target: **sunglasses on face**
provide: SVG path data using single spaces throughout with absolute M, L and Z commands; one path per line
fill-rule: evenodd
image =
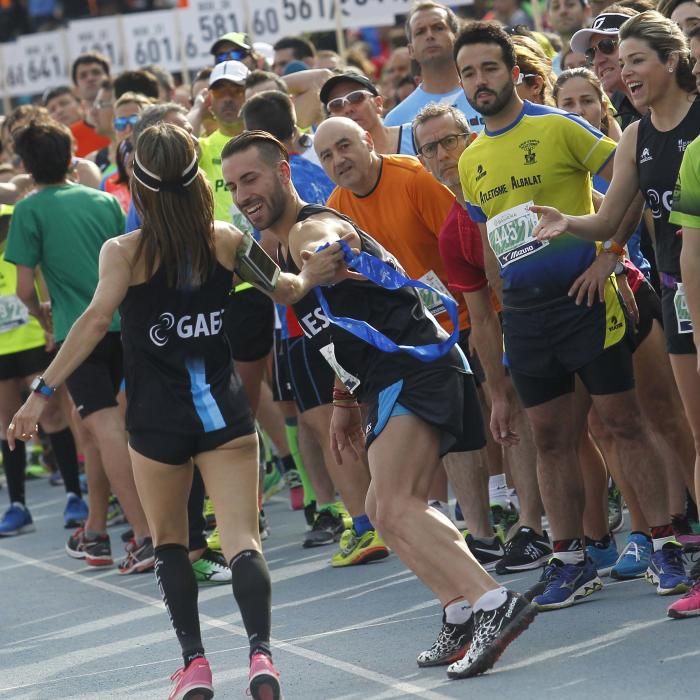
M 457 146 L 460 138 L 464 138 L 469 135 L 466 133 L 457 133 L 455 134 L 449 134 L 438 140 L 426 143 L 418 149 L 418 154 L 428 159 L 432 159 L 437 153 L 438 145 L 442 146 L 447 151 L 453 151 Z
M 615 39 L 606 39 L 601 40 L 595 47 L 591 47 L 585 51 L 585 56 L 589 64 L 592 64 L 597 51 L 599 51 L 605 55 L 612 55 L 618 47 L 618 41 Z
M 223 81 L 223 84 L 208 88 L 209 90 L 215 97 L 231 94 L 237 96 L 244 94 L 245 90 L 244 86 L 235 84 L 230 81 Z
M 116 131 L 121 131 L 125 130 L 129 126 L 135 126 L 140 119 L 140 115 L 133 115 L 128 117 L 119 117 L 114 119 L 113 124 Z
M 535 86 L 536 80 L 539 76 L 536 74 L 521 74 L 522 82 L 531 87 Z
M 246 50 L 242 49 L 231 49 L 233 50 L 219 52 L 215 54 L 215 60 L 216 64 L 231 60 L 241 61 L 249 56 L 250 56 L 250 52 Z
M 372 93 L 366 90 L 358 90 L 349 93 L 342 97 L 335 98 L 329 101 L 326 106 L 327 111 L 332 114 L 336 114 L 342 112 L 346 104 L 353 105 L 358 105 L 364 102 L 367 98 L 372 96 Z

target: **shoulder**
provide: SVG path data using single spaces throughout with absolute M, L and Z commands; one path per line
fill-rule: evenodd
M 222 252 L 235 254 L 237 248 L 243 238 L 243 233 L 236 227 L 232 224 L 224 221 L 216 220 L 214 223 L 214 240 L 217 251 L 221 250 Z

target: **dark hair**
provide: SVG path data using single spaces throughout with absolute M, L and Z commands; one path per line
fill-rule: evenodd
M 194 77 L 191 83 L 204 80 L 208 80 L 214 68 L 209 67 L 205 67 L 198 71 Z
M 50 114 L 46 108 L 33 105 L 20 105 L 12 110 L 3 123 L 3 127 L 11 136 L 17 124 L 26 120 L 33 119 L 51 120 Z
M 72 87 L 65 85 L 47 89 L 42 96 L 42 105 L 47 106 L 50 101 L 56 98 L 67 94 L 72 96 L 78 103 L 79 99 L 75 96 Z
M 283 160 L 289 163 L 289 155 L 287 150 L 283 144 L 276 138 L 267 132 L 259 130 L 248 130 L 243 132 L 238 136 L 230 140 L 223 148 L 221 154 L 221 160 L 247 150 L 252 147 L 256 147 L 261 157 L 267 164 L 272 166 Z
M 660 0 L 656 8 L 661 14 L 670 19 L 672 14 L 679 6 L 688 2 L 698 5 L 697 0 Z
M 601 120 L 601 131 L 607 136 L 610 128 L 610 114 L 601 82 L 591 70 L 585 67 L 578 67 L 564 70 L 558 77 L 554 86 L 553 92 L 553 96 L 556 106 L 558 106 L 558 98 L 561 87 L 571 79 L 580 78 L 588 82 L 595 92 L 598 98 L 603 106 Z
M 127 70 L 118 75 L 113 81 L 114 96 L 117 99 L 127 92 L 135 92 L 157 100 L 159 96 L 159 88 L 157 79 L 151 72 L 143 70 Z
M 286 94 L 273 90 L 267 90 L 252 97 L 244 103 L 241 114 L 246 129 L 264 131 L 269 133 L 282 142 L 286 141 L 294 134 L 295 126 L 295 120 L 294 109 L 290 98 Z
M 514 46 L 508 33 L 497 23 L 491 22 L 474 21 L 466 25 L 457 36 L 454 45 L 453 54 L 455 61 L 461 48 L 468 45 L 483 44 L 495 44 L 501 47 L 504 62 L 510 71 L 517 65 L 517 60 Z
M 143 70 L 146 70 L 154 76 L 161 87 L 166 91 L 171 92 L 175 90 L 175 83 L 172 74 L 167 70 L 161 66 L 156 64 L 152 64 L 144 66 Z
M 289 49 L 291 49 L 296 60 L 302 60 L 305 58 L 314 58 L 316 53 L 314 45 L 307 40 L 300 37 L 283 37 L 276 42 L 273 47 L 274 51 Z
M 245 84 L 246 88 L 251 88 L 256 86 L 265 82 L 273 82 L 279 91 L 288 94 L 288 89 L 286 83 L 276 74 L 270 71 L 258 70 L 254 70 L 248 74 Z
M 134 149 L 132 144 L 129 140 L 125 139 L 120 142 L 116 151 L 116 156 L 117 178 L 116 183 L 121 184 L 129 184 L 129 176 L 126 167 L 125 161 L 127 156 Z
M 103 90 L 113 91 L 113 82 L 111 78 L 112 77 L 105 77 L 100 83 L 100 84 L 99 88 Z
M 107 76 L 110 76 L 110 63 L 108 58 L 99 52 L 94 51 L 90 52 L 86 52 L 79 55 L 72 64 L 71 73 L 72 80 L 75 85 L 77 85 L 77 70 L 80 65 L 84 65 L 96 63 L 100 65 Z
M 134 175 L 131 180 L 131 190 L 134 203 L 142 219 L 141 236 L 136 253 L 136 260 L 143 258 L 147 275 L 153 276 L 158 262 L 163 266 L 170 287 L 187 288 L 199 286 L 210 277 L 216 263 L 214 236 L 214 203 L 211 189 L 203 171 L 198 170 L 194 180 L 174 191 L 169 188 L 155 191 L 146 186 Z M 181 182 L 183 174 L 196 157 L 195 142 L 187 131 L 170 123 L 159 123 L 144 130 L 137 141 L 135 158 L 146 170 L 155 175 L 164 183 Z
M 429 10 L 443 10 L 446 14 L 446 19 L 448 26 L 455 36 L 460 28 L 460 20 L 450 8 L 440 3 L 429 0 L 420 0 L 411 7 L 405 21 L 405 31 L 408 42 L 410 43 L 412 39 L 411 32 L 411 21 L 414 15 L 419 12 Z
M 23 127 L 13 135 L 15 152 L 21 159 L 27 172 L 32 175 L 37 184 L 53 184 L 61 182 L 66 176 L 71 165 L 73 144 L 73 138 L 70 130 L 63 124 L 50 120 L 40 118 L 31 120 Z

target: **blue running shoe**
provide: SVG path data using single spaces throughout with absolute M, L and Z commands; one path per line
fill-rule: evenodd
M 683 550 L 679 543 L 666 543 L 662 549 L 652 554 L 650 563 L 645 575 L 645 579 L 657 587 L 657 595 L 671 595 L 685 593 L 690 589 L 690 583 L 685 571 L 682 558 Z
M 610 572 L 610 576 L 615 579 L 622 580 L 639 578 L 644 576 L 650 564 L 652 552 L 652 541 L 640 532 L 632 532 L 628 535 L 627 542 L 620 555 L 617 561 Z
M 35 527 L 31 516 L 28 510 L 23 504 L 17 502 L 11 504 L 10 508 L 5 512 L 0 523 L 0 537 L 7 537 L 35 531 Z
M 579 599 L 589 595 L 594 592 L 602 589 L 602 585 L 593 562 L 587 556 L 583 564 L 565 564 L 554 556 L 549 562 L 544 571 L 545 587 L 543 592 L 533 598 L 532 602 L 537 605 L 540 610 L 553 610 L 571 606 Z
M 613 567 L 616 563 L 619 555 L 614 538 L 610 536 L 610 541 L 607 547 L 601 547 L 594 545 L 587 545 L 586 550 L 588 557 L 592 560 L 597 572 L 600 577 L 609 575 Z
M 63 515 L 64 519 L 64 527 L 67 529 L 73 529 L 77 527 L 81 527 L 88 518 L 88 507 L 84 500 L 74 493 L 67 493 L 67 500 Z

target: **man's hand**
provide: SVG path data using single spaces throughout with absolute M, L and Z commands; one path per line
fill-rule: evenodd
M 605 283 L 613 272 L 617 262 L 617 256 L 609 253 L 601 253 L 596 258 L 589 268 L 577 278 L 571 287 L 568 294 L 571 297 L 576 297 L 576 304 L 581 305 L 585 300 L 589 307 L 593 305 L 597 295 L 599 301 L 603 303 L 605 292 Z
M 302 270 L 304 275 L 311 282 L 312 286 L 323 286 L 336 284 L 346 279 L 365 280 L 364 276 L 347 269 L 344 259 L 344 253 L 339 242 L 335 242 L 316 252 L 302 250 L 300 254 L 303 265 Z M 354 239 L 354 234 L 350 233 L 339 239 L 348 243 Z M 357 248 L 352 251 L 358 253 Z
M 510 447 L 518 444 L 520 440 L 519 435 L 512 429 L 512 402 L 516 399 L 511 389 L 502 393 L 496 394 L 492 392 L 491 401 L 491 409 L 490 428 L 493 436 L 496 442 L 506 447 Z
M 360 458 L 364 449 L 364 436 L 359 406 L 354 407 L 336 406 L 333 411 L 330 427 L 330 437 L 331 447 L 337 464 L 342 466 L 342 452 L 349 451 L 352 458 L 356 460 Z
M 616 275 L 617 285 L 626 307 L 635 324 L 638 324 L 640 316 L 636 300 L 633 292 L 630 288 L 626 273 L 621 275 Z
M 543 241 L 552 239 L 566 232 L 568 224 L 567 218 L 556 209 L 551 207 L 532 205 L 529 210 L 541 216 L 533 232 L 533 236 L 539 240 Z
M 10 449 L 14 451 L 17 439 L 27 442 L 38 430 L 38 422 L 47 400 L 42 396 L 32 391 L 24 404 L 15 415 L 8 426 L 6 434 Z
M 49 335 L 53 336 L 53 328 L 51 306 L 51 302 L 40 302 L 39 307 L 39 312 L 36 317 L 45 333 Z

